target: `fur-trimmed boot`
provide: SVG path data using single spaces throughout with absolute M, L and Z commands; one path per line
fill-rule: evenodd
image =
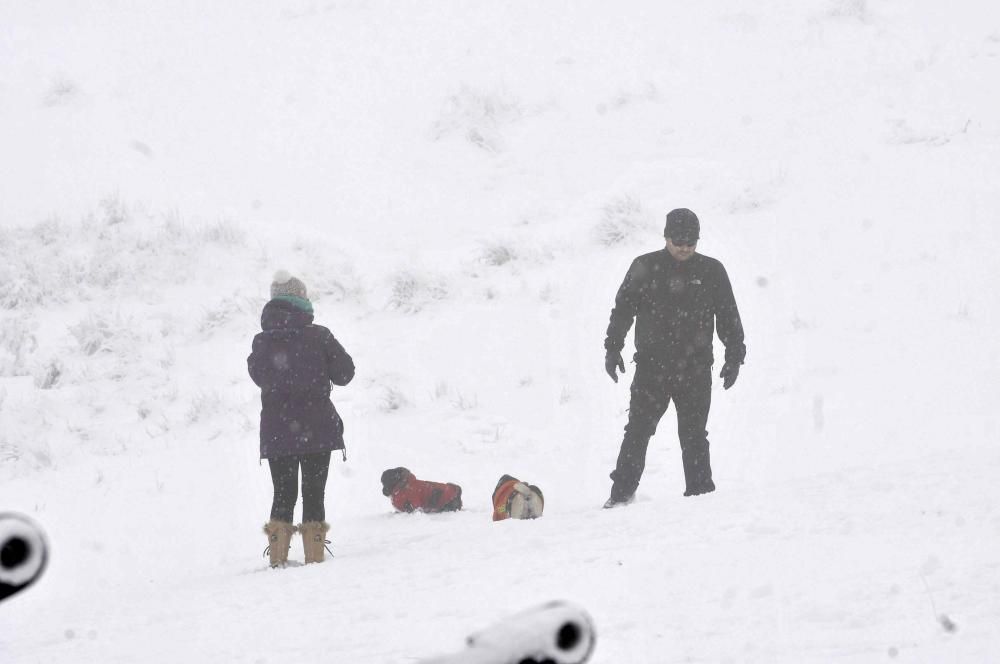
M 284 567 L 287 563 L 291 539 L 297 529 L 291 523 L 273 520 L 269 520 L 263 527 L 263 532 L 268 536 L 268 553 L 271 567 Z
M 329 524 L 325 522 L 312 521 L 299 524 L 298 529 L 302 536 L 306 564 L 323 562 L 325 557 L 324 552 L 327 541 L 326 535 L 330 528 Z

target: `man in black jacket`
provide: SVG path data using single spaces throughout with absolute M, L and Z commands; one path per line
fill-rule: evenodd
M 631 502 L 644 469 L 648 443 L 671 400 L 675 403 L 686 484 L 685 497 L 714 491 L 706 427 L 711 399 L 714 330 L 725 346 L 725 363 L 720 374 L 728 390 L 736 381 L 746 353 L 742 324 L 726 270 L 718 260 L 694 252 L 700 235 L 700 222 L 693 212 L 683 207 L 668 213 L 665 227 L 666 249 L 636 257 L 619 288 L 607 331 L 605 369 L 614 382 L 625 369 L 621 353 L 626 335 L 635 319 L 636 375 L 632 382 L 629 416 L 615 470 L 611 474 L 613 484 L 606 508 Z

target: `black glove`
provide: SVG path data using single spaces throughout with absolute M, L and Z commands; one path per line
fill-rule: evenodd
M 740 364 L 727 362 L 724 365 L 719 376 L 724 379 L 723 381 L 723 387 L 727 390 L 733 386 L 738 377 L 740 369 Z
M 618 372 L 625 374 L 625 369 L 624 363 L 620 351 L 614 351 L 608 350 L 605 359 L 605 370 L 614 382 L 618 383 Z

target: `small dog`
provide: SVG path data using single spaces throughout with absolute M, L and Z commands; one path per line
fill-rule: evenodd
M 462 508 L 462 488 L 456 484 L 435 482 L 417 479 L 406 467 L 397 467 L 383 472 L 381 476 L 382 492 L 384 496 L 390 497 L 392 504 L 398 511 L 410 513 L 416 511 L 431 513 L 457 511 Z
M 500 479 L 493 494 L 493 520 L 497 521 L 509 518 L 522 519 L 533 519 L 542 516 L 544 507 L 544 497 L 539 487 L 527 484 L 509 475 L 504 474 Z

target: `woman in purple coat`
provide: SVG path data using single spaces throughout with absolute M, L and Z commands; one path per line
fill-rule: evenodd
M 270 289 L 272 299 L 264 306 L 261 318 L 262 331 L 254 337 L 252 351 L 247 360 L 250 377 L 261 389 L 260 458 L 268 460 L 274 489 L 270 519 L 264 527 L 269 543 L 270 564 L 273 568 L 286 565 L 291 536 L 297 531 L 302 534 L 306 563 L 323 562 L 325 538 L 330 526 L 325 521 L 324 495 L 332 450 L 341 450 L 346 461 L 343 423 L 330 398 L 331 384 L 342 386 L 351 382 L 355 372 L 353 360 L 328 328 L 313 324 L 313 308 L 302 281 L 281 270 L 276 273 Z M 298 477 L 300 466 L 302 475 L 302 522 L 296 527 L 292 523 L 298 492 Z

